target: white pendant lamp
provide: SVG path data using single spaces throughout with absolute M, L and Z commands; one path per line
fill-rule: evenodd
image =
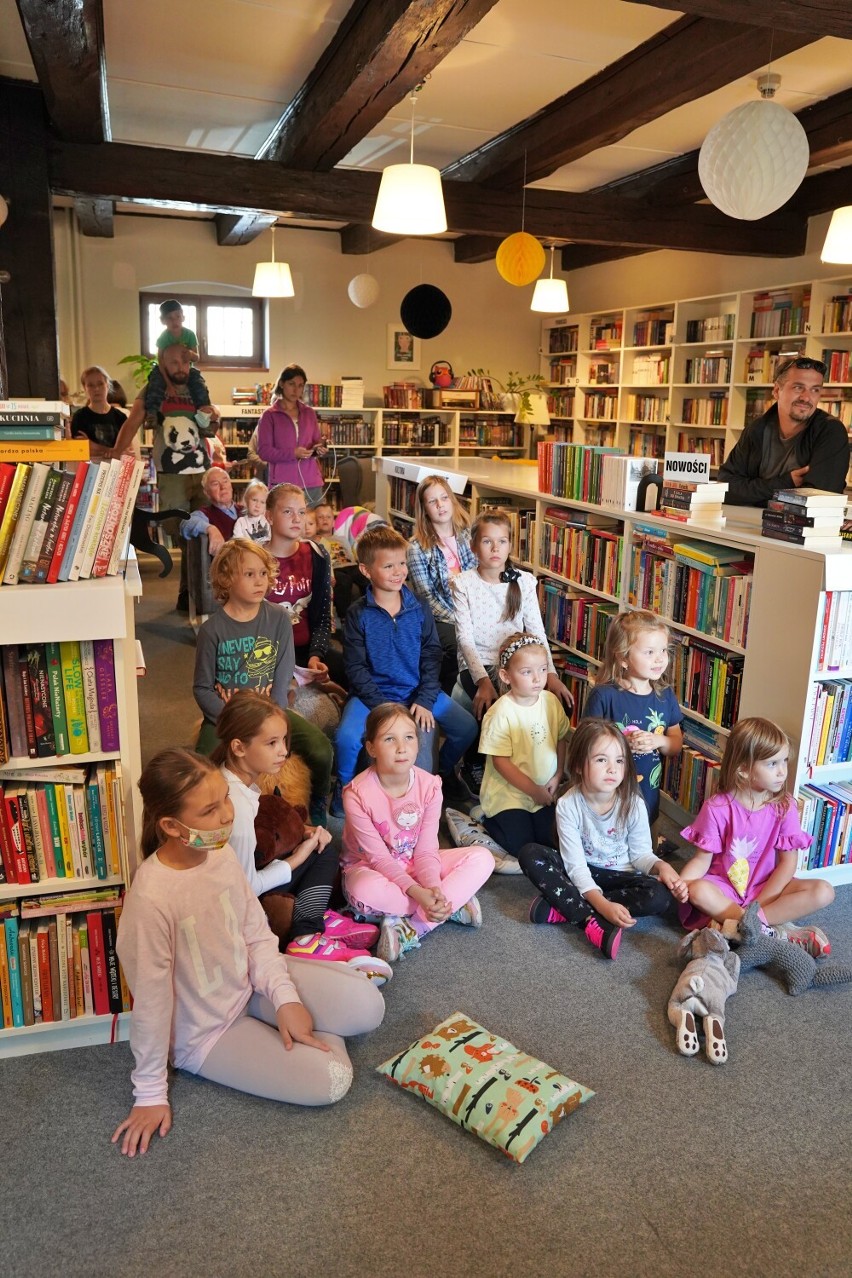
M 836 209 L 833 213 L 821 255 L 821 261 L 826 263 L 843 264 L 852 264 L 852 204 Z
M 272 261 L 257 263 L 252 290 L 252 295 L 258 297 L 275 298 L 294 297 L 294 289 L 290 267 L 286 262 L 276 262 L 274 252 L 274 245 L 275 225 L 271 227 L 272 241 Z
M 383 171 L 372 221 L 373 228 L 386 233 L 406 235 L 434 235 L 448 230 L 440 174 L 438 168 L 414 163 L 414 109 L 421 84 L 410 95 L 412 110 L 409 163 L 388 166 Z
M 757 81 L 762 100 L 744 104 L 727 113 L 709 132 L 700 148 L 698 168 L 701 184 L 710 201 L 726 215 L 742 220 L 755 220 L 769 215 L 788 201 L 801 184 L 808 167 L 810 156 L 807 134 L 795 115 L 772 99 L 780 83 L 780 75 L 768 73 Z
M 550 277 L 539 279 L 536 283 L 530 308 L 533 311 L 552 314 L 560 314 L 569 312 L 569 303 L 566 280 L 553 277 L 554 262 L 554 253 L 555 245 L 550 245 Z

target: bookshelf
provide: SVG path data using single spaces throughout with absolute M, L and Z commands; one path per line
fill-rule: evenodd
M 817 688 L 824 683 L 852 677 L 852 547 L 830 555 L 766 539 L 729 515 L 724 527 L 679 524 L 657 515 L 606 507 L 541 491 L 536 467 L 508 462 L 492 465 L 474 458 L 452 474 L 456 491 L 469 493 L 473 514 L 483 506 L 503 503 L 531 511 L 531 564 L 539 582 L 539 597 L 557 668 L 579 702 L 576 719 L 588 690 L 589 676 L 599 663 L 609 618 L 621 609 L 647 605 L 665 617 L 673 636 L 672 682 L 682 699 L 686 747 L 676 768 L 667 769 L 664 786 L 677 787 L 677 799 L 664 791 L 661 804 L 668 815 L 685 825 L 700 802 L 702 788 L 721 755 L 727 733 L 738 717 L 761 715 L 780 723 L 796 746 L 810 737 Z M 685 613 L 685 596 L 676 595 L 674 546 L 685 541 L 707 543 L 729 552 L 733 570 L 729 577 L 710 578 L 713 591 L 693 603 L 704 611 Z M 819 665 L 819 647 L 827 592 L 849 593 L 846 663 L 830 671 Z M 377 466 L 377 510 L 387 516 L 391 482 L 396 482 L 395 501 L 404 502 L 404 486 L 413 487 L 427 459 L 415 458 L 402 465 L 385 458 Z M 815 771 L 806 767 L 805 750 L 794 750 L 790 786 L 799 798 L 810 780 L 852 783 L 852 758 Z M 846 844 L 850 862 L 809 870 L 804 857 L 799 874 L 817 873 L 837 884 L 852 882 L 852 814 Z
M 128 883 L 135 867 L 135 851 L 141 826 L 141 803 L 136 785 L 141 769 L 136 673 L 137 662 L 134 617 L 134 597 L 141 595 L 141 583 L 132 550 L 124 576 L 85 581 L 21 587 L 4 592 L 2 645 L 43 644 L 47 635 L 55 642 L 111 639 L 114 663 L 119 751 L 101 751 L 37 758 L 12 758 L 0 768 L 0 787 L 13 788 L 17 783 L 11 773 L 23 767 L 35 777 L 45 768 L 69 769 L 92 763 L 120 761 L 120 781 L 124 837 L 112 843 L 113 861 L 107 846 L 108 872 L 83 876 L 44 878 L 37 882 L 7 882 L 0 885 L 0 906 L 6 909 L 23 898 L 38 897 L 51 892 L 71 892 Z M 108 1043 L 113 1034 L 126 1039 L 129 1016 L 121 1012 L 114 1027 L 112 1014 L 83 1016 L 0 1029 L 0 1058 L 71 1047 Z M 67 916 L 58 914 L 33 918 L 33 924 Z M 117 860 L 119 873 L 108 870 Z
M 546 380 L 553 423 L 549 435 L 555 439 L 600 445 L 613 445 L 637 455 L 661 457 L 665 451 L 707 451 L 715 468 L 731 450 L 745 425 L 771 405 L 774 370 L 779 360 L 796 354 L 822 359 L 830 366 L 819 408 L 839 416 L 852 434 L 852 274 L 835 278 L 588 314 L 548 317 L 542 324 L 539 371 Z

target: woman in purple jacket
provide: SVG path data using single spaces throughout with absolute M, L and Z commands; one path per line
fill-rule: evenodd
M 294 483 L 304 490 L 309 505 L 321 499 L 324 485 L 318 458 L 327 454 L 328 447 L 321 434 L 316 412 L 300 400 L 307 379 L 304 370 L 296 364 L 290 364 L 283 369 L 278 381 L 272 406 L 261 416 L 257 431 L 257 454 L 268 466 L 268 483 L 270 488 L 280 483 Z

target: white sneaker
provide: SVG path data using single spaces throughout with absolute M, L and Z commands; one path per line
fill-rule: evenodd
M 482 911 L 478 899 L 475 894 L 466 904 L 462 906 L 449 916 L 451 921 L 464 926 L 470 926 L 474 928 L 480 928 L 482 924 Z
M 407 920 L 398 916 L 386 915 L 382 920 L 379 939 L 377 944 L 376 953 L 379 959 L 387 963 L 394 963 L 405 953 L 414 948 L 419 948 L 420 942 L 414 929 Z

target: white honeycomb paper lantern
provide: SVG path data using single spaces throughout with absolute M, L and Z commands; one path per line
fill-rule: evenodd
M 809 146 L 806 133 L 796 116 L 779 104 L 767 99 L 744 104 L 729 112 L 710 130 L 700 149 L 698 169 L 702 187 L 713 204 L 725 214 L 740 220 L 756 220 L 774 212 L 789 200 L 801 184 L 809 164 Z
M 380 287 L 376 278 L 366 272 L 357 275 L 350 280 L 347 290 L 350 301 L 356 306 L 363 309 L 373 305 L 379 297 Z

